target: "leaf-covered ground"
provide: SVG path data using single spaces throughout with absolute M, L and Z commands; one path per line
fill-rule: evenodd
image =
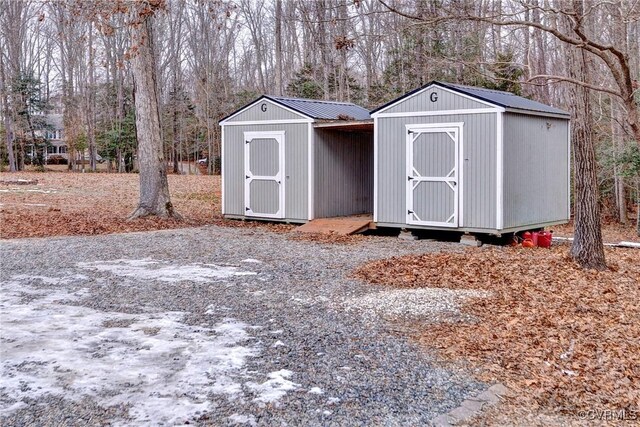
M 451 360 L 465 360 L 480 368 L 484 379 L 502 381 L 517 391 L 517 403 L 571 415 L 585 409 L 638 410 L 640 404 L 640 251 L 636 249 L 607 248 L 606 253 L 610 269 L 601 272 L 581 269 L 568 258 L 568 245 L 537 249 L 483 247 L 466 250 L 462 253 L 443 253 L 391 258 L 366 264 L 356 271 L 356 277 L 375 284 L 404 288 L 432 287 L 490 290 L 493 297 L 473 300 L 464 308 L 479 319 L 476 324 L 444 324 L 412 325 L 417 340 Z
M 139 195 L 139 178 L 138 174 L 74 173 L 54 172 L 38 173 L 37 172 L 0 173 L 0 238 L 43 237 L 61 235 L 84 235 L 165 229 L 223 223 L 220 207 L 220 176 L 168 175 L 171 199 L 176 209 L 183 217 L 182 221 L 168 219 L 144 218 L 128 221 L 127 217 L 135 208 Z M 259 223 L 244 223 L 237 221 L 223 221 L 227 226 L 267 226 L 274 229 L 290 229 L 290 226 Z M 20 179 L 38 181 L 35 185 L 19 185 L 8 183 Z

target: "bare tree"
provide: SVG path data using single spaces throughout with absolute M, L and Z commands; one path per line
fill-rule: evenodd
M 153 24 L 155 20 L 155 15 L 163 5 L 163 1 L 153 1 L 149 0 L 132 5 L 131 16 L 133 20 L 131 31 L 132 37 L 132 54 L 131 63 L 134 81 L 136 116 L 136 131 L 138 143 L 138 157 L 140 172 L 140 197 L 138 206 L 129 218 L 152 216 L 180 218 L 170 200 L 165 159 L 162 141 L 157 82 L 156 75 L 156 55 L 153 37 Z

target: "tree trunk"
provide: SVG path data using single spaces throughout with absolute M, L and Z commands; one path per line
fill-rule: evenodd
M 574 164 L 575 234 L 570 254 L 582 267 L 602 270 L 606 269 L 604 250 L 601 232 L 601 220 L 598 196 L 597 167 L 593 137 L 593 119 L 588 89 L 577 85 L 572 85 L 570 92 L 571 96 L 572 128 L 572 141 L 574 156 Z M 585 50 L 569 47 L 569 75 L 573 78 L 583 81 L 588 81 L 588 62 Z
M 134 102 L 136 110 L 136 132 L 138 144 L 138 158 L 140 182 L 140 194 L 139 205 L 131 215 L 130 219 L 147 216 L 172 217 L 179 217 L 170 200 L 165 162 L 161 136 L 161 127 L 157 91 L 155 57 L 152 26 L 154 14 L 133 17 L 143 21 L 132 28 L 132 42 L 138 49 L 131 61 L 132 71 L 134 79 Z
M 276 95 L 283 96 L 283 76 L 282 53 L 282 0 L 276 0 L 275 5 L 275 46 L 276 68 Z M 210 151 L 209 158 L 210 164 L 212 161 L 212 154 Z
M 616 107 L 617 99 L 611 97 L 611 130 L 613 155 L 614 159 L 613 165 L 614 185 L 614 192 L 619 221 L 622 224 L 628 224 L 627 211 L 627 201 L 624 178 L 620 173 L 620 166 L 618 165 L 620 154 L 620 149 L 624 142 L 623 139 L 623 132 L 618 121 L 620 117 Z
M 11 114 L 12 114 L 9 103 L 7 83 L 6 78 L 4 61 L 2 60 L 2 56 L 0 53 L 0 90 L 2 93 L 2 100 L 4 120 L 5 130 L 5 138 L 9 167 L 9 172 L 16 172 L 17 170 L 16 158 L 14 150 L 14 141 L 13 126 Z

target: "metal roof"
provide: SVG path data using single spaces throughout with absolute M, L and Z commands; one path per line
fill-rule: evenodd
M 266 95 L 264 97 L 314 119 L 325 120 L 365 120 L 370 119 L 369 111 L 366 109 L 355 104 L 329 101 L 281 97 Z
M 507 92 L 477 87 L 434 81 L 422 87 L 408 93 L 372 111 L 374 113 L 413 95 L 418 92 L 431 86 L 438 86 L 449 89 L 455 92 L 461 93 L 486 102 L 509 109 L 534 112 L 566 116 L 569 117 L 569 113 L 563 110 Z

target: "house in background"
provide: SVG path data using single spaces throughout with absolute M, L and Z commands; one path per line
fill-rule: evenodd
M 44 158 L 45 162 L 54 161 L 59 161 L 63 159 L 68 161 L 67 145 L 64 137 L 63 114 L 50 114 L 44 116 L 43 119 L 44 124 L 43 129 L 36 131 L 37 135 L 46 139 L 48 143 L 45 151 Z
M 67 163 L 69 160 L 69 152 L 64 129 L 63 114 L 56 113 L 45 115 L 33 116 L 35 125 L 37 128 L 35 131 L 36 137 L 46 139 L 46 148 L 44 152 L 44 161 L 48 164 Z M 76 161 L 81 163 L 84 158 L 85 162 L 89 161 L 88 149 L 76 154 Z M 32 158 L 36 157 L 34 147 L 30 147 L 29 153 Z M 96 155 L 96 160 L 101 163 L 103 159 L 100 155 Z

